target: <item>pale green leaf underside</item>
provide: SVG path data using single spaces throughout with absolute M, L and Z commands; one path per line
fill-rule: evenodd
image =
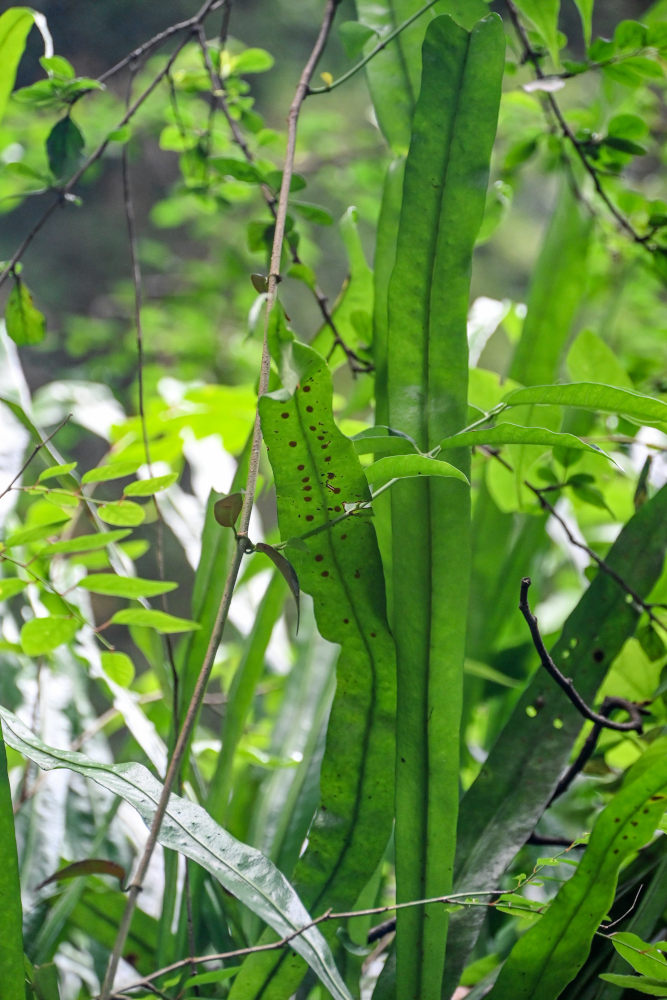
M 273 864 L 257 850 L 238 841 L 216 824 L 202 807 L 172 794 L 158 838 L 162 845 L 185 855 L 204 867 L 231 893 L 262 918 L 282 937 L 310 923 L 310 916 L 287 880 Z M 150 825 L 163 787 L 144 766 L 135 763 L 112 765 L 98 763 L 82 754 L 54 749 L 41 741 L 8 710 L 0 708 L 7 743 L 46 770 L 64 767 L 93 780 L 131 804 L 139 813 L 146 824 Z M 312 927 L 291 940 L 291 947 L 302 955 L 336 1000 L 350 1000 L 350 995 L 339 976 L 328 946 L 317 928 Z

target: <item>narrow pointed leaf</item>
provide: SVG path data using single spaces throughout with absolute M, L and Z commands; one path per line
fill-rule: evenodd
M 511 377 L 522 384 L 531 385 L 552 381 L 558 373 L 558 367 L 567 344 L 572 325 L 584 292 L 587 278 L 586 264 L 592 229 L 592 218 L 572 193 L 570 185 L 566 179 L 561 187 L 556 208 L 550 221 L 534 272 L 528 296 L 527 313 L 509 371 Z
M 299 599 L 300 595 L 299 580 L 296 572 L 290 561 L 280 552 L 272 546 L 264 542 L 260 542 L 255 545 L 256 551 L 261 552 L 268 556 L 277 568 L 287 583 L 295 600 L 297 616 L 297 632 L 298 632 L 300 609 Z
M 174 590 L 178 585 L 173 582 L 143 579 L 135 577 L 125 577 L 112 573 L 89 574 L 89 575 L 80 580 L 78 586 L 93 593 L 135 599 L 153 597 Z
M 526 404 L 572 406 L 595 412 L 607 412 L 621 414 L 641 423 L 667 430 L 667 404 L 661 400 L 625 389 L 605 385 L 597 383 L 585 382 L 561 385 L 538 385 L 512 391 L 502 401 L 510 407 Z
M 103 548 L 110 544 L 117 542 L 131 534 L 126 528 L 112 531 L 83 535 L 47 544 L 40 552 L 45 555 L 67 554 L 88 552 Z
M 46 333 L 46 323 L 44 315 L 35 307 L 31 292 L 21 279 L 17 278 L 8 298 L 5 311 L 5 320 L 7 333 L 17 345 L 22 346 L 39 344 L 44 338 Z
M 105 859 L 92 858 L 75 862 L 63 867 L 39 884 L 36 888 L 40 889 L 50 884 L 71 878 L 93 874 L 105 874 L 116 878 L 122 885 L 126 877 L 126 870 L 119 864 Z
M 443 450 L 464 446 L 496 446 L 508 444 L 520 444 L 543 445 L 549 447 L 560 446 L 604 455 L 601 449 L 570 433 L 553 431 L 542 427 L 528 427 L 503 422 L 491 428 L 460 432 L 445 439 L 439 443 Z
M 159 634 L 169 634 L 192 631 L 201 628 L 196 622 L 171 615 L 161 611 L 141 608 L 128 608 L 115 613 L 111 619 L 111 624 L 137 625 L 155 629 Z
M 158 837 L 159 843 L 194 860 L 214 875 L 223 886 L 274 928 L 280 936 L 285 936 L 310 923 L 310 917 L 291 885 L 272 863 L 258 851 L 238 841 L 215 823 L 202 807 L 176 795 L 172 795 Z M 163 787 L 145 767 L 135 763 L 114 765 L 98 763 L 79 753 L 57 750 L 46 745 L 10 712 L 0 707 L 6 740 L 11 746 L 46 770 L 63 767 L 90 778 L 131 804 L 139 813 L 146 824 L 150 827 Z M 291 940 L 291 947 L 302 955 L 336 1000 L 350 1000 L 350 996 L 337 971 L 327 944 L 317 928 L 311 927 Z

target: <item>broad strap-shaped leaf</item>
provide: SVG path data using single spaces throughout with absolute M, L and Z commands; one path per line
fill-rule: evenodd
M 321 805 L 308 833 L 308 847 L 296 866 L 292 882 L 314 914 L 328 907 L 344 908 L 352 905 L 381 859 L 390 835 L 393 813 L 393 781 L 395 685 L 395 654 L 386 619 L 384 577 L 372 520 L 355 514 L 341 520 L 346 504 L 369 503 L 370 495 L 363 470 L 351 442 L 339 431 L 332 417 L 332 380 L 324 360 L 309 348 L 289 342 L 289 335 L 283 330 L 282 355 L 287 354 L 291 376 L 303 372 L 292 392 L 282 390 L 260 399 L 260 417 L 276 484 L 280 532 L 283 539 L 304 536 L 305 550 L 292 545 L 289 550 L 302 590 L 312 595 L 318 627 L 323 637 L 342 646 L 337 665 L 337 686 L 330 716 L 320 778 Z M 303 963 L 269 955 L 256 955 L 247 960 L 230 993 L 235 998 L 291 996 L 304 973 Z
M 575 197 L 566 181 L 563 185 L 537 261 L 528 296 L 527 313 L 510 368 L 510 377 L 527 386 L 551 381 L 558 375 L 558 365 L 568 340 L 573 321 L 584 291 L 587 274 L 586 263 L 592 228 L 592 218 Z
M 525 405 L 553 405 L 577 407 L 588 411 L 617 413 L 628 417 L 638 422 L 663 429 L 667 429 L 667 403 L 656 398 L 632 391 L 598 383 L 584 382 L 559 385 L 534 385 L 526 388 L 514 390 L 505 397 L 503 401 L 509 407 Z
M 14 818 L 4 742 L 0 731 L 0 856 L 2 860 L 0 867 L 0 978 L 3 993 L 8 997 L 24 997 L 25 988 L 22 925 L 22 912 L 18 862 L 14 826 Z
M 493 1000 L 555 1000 L 584 964 L 594 935 L 613 901 L 619 870 L 624 861 L 651 838 L 667 804 L 667 740 L 663 738 L 651 746 L 629 772 L 621 789 L 597 818 L 584 854 L 572 878 L 565 883 L 543 917 L 521 937 L 511 952 L 489 997 Z
M 264 919 L 282 937 L 311 922 L 309 914 L 286 878 L 257 850 L 239 842 L 217 825 L 202 807 L 178 796 L 172 794 L 158 837 L 160 843 L 194 860 L 214 875 L 226 889 Z M 151 824 L 163 787 L 144 766 L 135 763 L 112 765 L 98 763 L 80 753 L 55 749 L 46 745 L 12 713 L 0 706 L 0 713 L 7 743 L 45 770 L 63 767 L 90 778 L 131 804 L 139 813 L 147 825 Z M 349 1000 L 349 994 L 339 975 L 327 944 L 317 928 L 312 927 L 293 939 L 292 947 L 301 954 L 335 998 Z
M 412 437 L 421 451 L 428 451 L 467 423 L 467 318 L 472 252 L 483 214 L 504 62 L 504 35 L 499 18 L 484 18 L 469 34 L 448 17 L 437 17 L 428 27 L 423 50 L 423 76 L 406 167 L 395 264 L 389 287 L 386 384 L 379 380 L 375 390 L 382 422 Z M 391 486 L 392 630 L 397 643 L 399 712 L 397 728 L 396 869 L 399 902 L 443 894 L 452 886 L 458 800 L 458 749 L 469 574 L 470 507 L 468 487 L 453 481 L 411 479 Z M 440 998 L 448 915 L 442 907 L 405 909 L 398 913 L 397 962 L 397 995 L 403 998 Z M 466 475 L 468 471 L 469 453 L 464 448 L 447 457 Z
M 457 848 L 456 889 L 466 891 L 496 883 L 539 820 L 565 767 L 583 723 L 582 718 L 542 669 L 535 674 L 491 750 L 479 774 L 461 801 Z M 566 622 L 550 654 L 558 666 L 574 676 L 578 692 L 590 704 L 615 658 L 635 628 L 640 615 L 623 588 L 607 573 L 600 570 Z M 646 598 L 660 576 L 667 547 L 667 486 L 642 506 L 626 525 L 604 560 L 640 597 Z M 452 915 L 452 963 L 464 960 L 474 942 L 484 916 L 475 909 L 467 909 Z M 518 595 L 519 580 L 514 585 Z

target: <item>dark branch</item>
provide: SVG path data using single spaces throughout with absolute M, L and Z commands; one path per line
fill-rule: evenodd
M 653 253 L 653 248 L 649 243 L 653 233 L 643 236 L 638 233 L 627 219 L 614 204 L 603 188 L 597 171 L 587 156 L 584 148 L 568 124 L 553 94 L 547 91 L 543 95 L 546 103 L 554 117 L 563 136 L 572 146 L 584 169 L 591 179 L 597 194 L 619 225 L 631 238 L 637 244 Z M 541 67 L 538 54 L 534 51 L 513 0 L 505 0 L 508 12 L 524 51 L 524 59 L 532 65 L 537 79 L 544 80 L 546 76 Z
M 627 722 L 616 722 L 590 708 L 576 690 L 571 679 L 564 676 L 555 664 L 546 649 L 539 630 L 537 619 L 532 613 L 528 601 L 528 590 L 531 584 L 530 578 L 526 577 L 521 582 L 519 608 L 529 627 L 534 646 L 539 656 L 542 665 L 565 693 L 571 702 L 583 717 L 597 724 L 602 728 L 625 732 L 631 731 L 642 732 L 642 714 L 646 714 L 642 708 L 623 699 L 615 699 L 612 708 L 623 707 L 631 717 Z

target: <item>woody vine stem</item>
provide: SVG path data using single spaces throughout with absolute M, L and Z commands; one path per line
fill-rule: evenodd
M 255 494 L 261 449 L 261 430 L 257 411 L 254 425 L 246 486 L 235 550 L 204 659 L 186 715 L 170 760 L 163 787 L 143 853 L 135 872 L 108 965 L 99 1000 L 109 1000 L 137 902 L 158 838 L 162 823 L 175 782 L 206 691 L 216 652 L 227 621 L 233 593 L 244 555 L 248 549 L 247 533 Z M 270 370 L 270 356 L 268 346 L 268 329 L 270 314 L 275 305 L 286 221 L 288 200 L 294 165 L 298 121 L 301 107 L 308 92 L 309 83 L 327 40 L 339 0 L 328 0 L 317 38 L 300 77 L 288 115 L 287 147 L 281 187 L 277 205 L 265 310 L 264 336 L 260 369 L 258 397 L 267 392 Z

